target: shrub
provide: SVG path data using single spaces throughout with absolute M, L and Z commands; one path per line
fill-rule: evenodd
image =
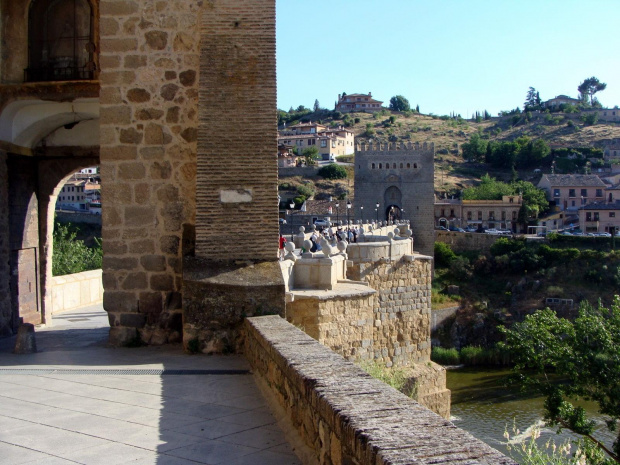
M 525 247 L 525 240 L 521 239 L 511 239 L 503 237 L 499 237 L 491 247 L 490 251 L 493 256 L 499 256 L 511 253 L 513 253 L 522 249 Z
M 434 247 L 434 257 L 436 266 L 440 268 L 443 267 L 448 267 L 452 261 L 456 258 L 456 254 L 452 250 L 449 245 L 441 242 L 435 242 Z
M 562 287 L 556 286 L 549 286 L 547 289 L 547 293 L 549 297 L 561 297 L 564 295 L 564 291 Z
M 473 274 L 472 269 L 470 262 L 466 257 L 456 256 L 450 263 L 450 272 L 452 276 L 458 280 L 463 281 L 467 280 L 471 278 Z
M 297 193 L 306 198 L 308 198 L 314 196 L 315 192 L 313 188 L 309 185 L 300 185 L 298 186 L 297 187 Z
M 595 111 L 585 115 L 580 115 L 580 119 L 586 126 L 595 125 L 598 121 L 599 117 L 598 116 L 598 112 Z
M 366 137 L 370 137 L 374 136 L 375 132 L 372 123 L 367 123 L 365 132 L 362 134 Z
M 431 360 L 439 364 L 444 365 L 458 365 L 460 362 L 459 353 L 456 348 L 447 349 L 439 347 L 433 347 L 431 354 Z
M 347 179 L 347 173 L 344 167 L 334 163 L 329 163 L 331 164 L 326 165 L 319 169 L 318 175 L 326 179 Z
M 101 242 L 97 239 L 95 239 L 97 245 L 93 248 L 87 247 L 82 240 L 76 240 L 76 232 L 71 230 L 71 224 L 63 225 L 57 222 L 53 235 L 52 275 L 57 276 L 76 273 L 89 270 L 98 269 L 102 267 L 102 253 Z
M 361 119 L 359 117 L 355 117 L 354 120 L 355 124 L 356 124 L 360 123 Z

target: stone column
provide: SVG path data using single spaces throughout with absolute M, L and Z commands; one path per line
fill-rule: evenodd
M 209 3 L 203 12 L 201 32 L 200 86 L 196 191 L 196 256 L 185 261 L 183 294 L 184 342 L 186 348 L 206 352 L 232 351 L 240 347 L 241 325 L 243 317 L 269 313 L 284 314 L 284 283 L 277 259 L 279 233 L 277 191 L 277 131 L 275 53 L 275 0 L 218 0 Z
M 10 280 L 9 257 L 10 253 L 9 248 L 9 229 L 8 184 L 7 155 L 5 151 L 0 150 L 0 337 L 13 334 L 11 304 L 9 284 Z

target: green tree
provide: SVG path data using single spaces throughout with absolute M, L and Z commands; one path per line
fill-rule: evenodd
M 314 112 L 318 112 L 320 109 L 320 107 L 318 99 L 315 99 L 314 105 L 313 108 Z
M 463 159 L 475 162 L 481 162 L 485 160 L 485 155 L 487 151 L 487 146 L 488 142 L 481 137 L 479 133 L 475 133 L 470 137 L 470 141 L 462 144 Z
M 315 165 L 317 160 L 319 159 L 319 151 L 317 147 L 315 146 L 309 146 L 311 147 L 307 147 L 302 151 L 302 155 L 305 159 L 306 165 L 309 166 Z
M 408 100 L 404 96 L 400 95 L 396 95 L 391 98 L 389 106 L 390 109 L 396 111 L 409 111 L 411 108 Z
M 599 79 L 593 76 L 584 80 L 578 87 L 578 90 L 581 96 L 581 99 L 587 102 L 589 96 L 590 101 L 590 105 L 594 105 L 594 96 L 597 92 L 602 91 L 606 89 L 607 84 L 599 81 Z
M 76 239 L 76 232 L 71 230 L 71 224 L 64 225 L 57 222 L 54 230 L 53 239 L 52 274 L 55 276 L 78 273 L 84 271 L 102 268 L 102 253 L 101 242 L 96 239 L 97 246 L 91 249 L 85 245 L 83 241 Z
M 345 168 L 335 163 L 331 163 L 319 169 L 318 175 L 326 179 L 347 179 L 347 172 Z
M 533 110 L 540 109 L 541 100 L 538 91 L 533 87 L 529 87 L 524 104 L 524 111 L 529 111 Z
M 510 329 L 502 328 L 506 341 L 502 345 L 511 352 L 520 381 L 527 385 L 535 387 L 545 396 L 545 420 L 550 425 L 569 429 L 590 439 L 607 452 L 615 461 L 620 463 L 620 434 L 610 451 L 594 437 L 594 421 L 588 420 L 584 409 L 573 405 L 572 400 L 583 398 L 597 402 L 600 413 L 608 417 L 607 425 L 611 431 L 616 431 L 620 420 L 620 299 L 617 295 L 609 309 L 599 304 L 596 308 L 585 301 L 581 306 L 578 317 L 573 321 L 558 317 L 556 313 L 548 308 L 527 316 L 523 322 L 517 323 Z M 552 382 L 560 377 L 564 383 Z

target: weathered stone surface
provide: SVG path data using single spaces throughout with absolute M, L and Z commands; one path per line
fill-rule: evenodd
M 142 103 L 147 102 L 151 99 L 151 95 L 147 90 L 139 88 L 132 88 L 127 93 L 127 97 L 130 102 L 137 103 Z
M 20 325 L 18 330 L 16 342 L 14 349 L 14 354 L 28 354 L 37 352 L 37 347 L 36 343 L 34 325 L 29 323 L 25 323 Z
M 168 37 L 168 33 L 161 31 L 148 31 L 145 35 L 146 42 L 151 49 L 156 50 L 162 50 L 166 48 Z

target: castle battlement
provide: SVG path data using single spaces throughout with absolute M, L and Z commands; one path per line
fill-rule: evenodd
M 419 151 L 434 151 L 434 142 L 429 143 L 425 142 L 421 144 L 418 142 L 413 143 L 409 142 L 405 143 L 372 144 L 356 144 L 356 151 L 361 152 L 377 152 L 400 151 L 412 151 L 410 150 Z

